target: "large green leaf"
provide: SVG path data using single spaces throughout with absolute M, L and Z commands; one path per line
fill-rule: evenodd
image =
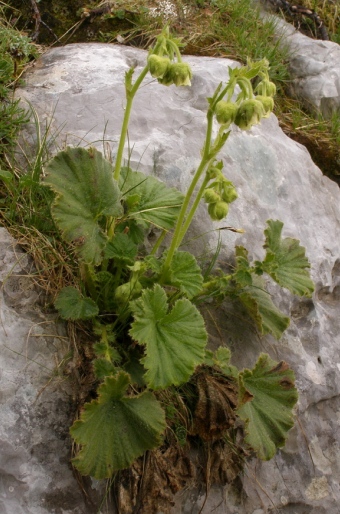
M 156 284 L 153 290 L 145 290 L 142 297 L 130 303 L 134 318 L 130 332 L 131 336 L 141 344 L 146 345 L 146 355 L 141 361 L 147 370 L 144 378 L 151 389 L 165 388 L 171 385 L 178 385 L 188 380 L 193 372 L 196 366 L 202 363 L 204 359 L 207 336 L 204 325 L 204 320 L 194 305 L 187 299 L 177 301 L 170 312 L 166 294 L 160 285 Z
M 246 308 L 249 314 L 255 322 L 261 334 L 272 334 L 276 339 L 280 339 L 283 333 L 289 325 L 290 321 L 289 317 L 285 316 L 272 302 L 270 294 L 266 291 L 264 281 L 259 277 L 255 275 L 252 275 L 252 285 L 245 287 L 241 293 L 239 293 L 239 299 Z
M 307 270 L 310 266 L 309 262 L 305 255 L 305 249 L 300 245 L 298 240 L 290 238 L 281 239 L 281 235 L 283 224 L 281 221 L 267 220 L 268 227 L 265 231 L 266 239 L 264 247 L 266 250 L 266 256 L 262 265 L 264 270 L 280 285 L 288 289 L 294 294 L 301 296 L 310 296 L 314 290 L 314 285 Z
M 161 442 L 161 435 L 165 428 L 165 413 L 151 392 L 145 392 L 137 396 L 126 396 L 125 393 L 130 382 L 128 373 L 120 372 L 115 376 L 107 377 L 98 390 L 98 398 L 86 404 L 79 420 L 74 423 L 70 430 L 72 436 L 76 442 L 82 446 L 77 456 L 73 459 L 73 463 L 83 475 L 90 475 L 98 479 L 111 477 L 115 471 L 129 467 L 133 461 L 147 450 L 157 447 Z
M 174 254 L 167 277 L 168 283 L 177 287 L 190 299 L 201 291 L 203 284 L 203 278 L 199 267 L 195 258 L 190 252 L 178 251 Z
M 103 216 L 118 217 L 122 215 L 121 197 L 117 182 L 113 178 L 113 172 L 112 165 L 98 151 L 93 148 L 86 150 L 82 148 L 70 148 L 59 153 L 46 165 L 46 176 L 43 182 L 52 188 L 56 194 L 56 198 L 52 205 L 52 214 L 65 239 L 74 244 L 79 255 L 85 262 L 97 265 L 101 262 L 107 238 L 99 223 Z
M 267 354 L 261 354 L 253 370 L 244 369 L 239 375 L 239 382 L 240 392 L 238 414 L 246 423 L 246 441 L 257 453 L 262 460 L 269 460 L 274 456 L 276 449 L 284 446 L 288 432 L 292 427 L 294 423 L 292 410 L 298 399 L 298 394 L 294 384 L 294 374 L 285 362 L 274 362 Z
M 70 286 L 69 287 L 63 288 L 58 295 L 55 301 L 55 305 L 61 317 L 68 320 L 85 320 L 93 318 L 99 313 L 99 309 L 96 303 L 91 298 L 85 297 L 76 289 Z
M 171 229 L 175 224 L 183 199 L 183 195 L 177 190 L 169 187 L 152 176 L 147 176 L 140 172 L 136 172 L 129 169 L 122 169 L 120 183 L 121 189 L 127 204 L 127 208 L 129 216 L 139 222 L 148 222 L 167 230 Z

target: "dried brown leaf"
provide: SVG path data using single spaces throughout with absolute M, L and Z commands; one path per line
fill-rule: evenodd
M 235 411 L 237 404 L 237 388 L 236 383 L 226 377 L 221 376 L 213 376 L 203 372 L 196 375 L 196 385 L 198 393 L 198 400 L 194 414 L 192 434 L 198 435 L 204 440 L 209 441 L 213 441 L 220 438 L 226 430 L 233 426 L 236 418 Z
M 240 446 L 221 440 L 213 444 L 209 450 L 209 458 L 207 459 L 206 472 L 206 483 L 209 485 L 231 483 L 239 474 L 242 471 L 245 457 L 245 454 L 243 450 Z
M 156 514 L 161 511 L 164 514 L 169 514 L 174 504 L 173 498 L 174 494 L 181 490 L 195 475 L 195 469 L 191 461 L 179 447 L 171 446 L 165 450 L 161 449 L 148 452 L 145 459 L 139 459 L 132 465 L 130 469 L 124 471 L 117 487 L 117 493 L 119 512 L 121 514 Z

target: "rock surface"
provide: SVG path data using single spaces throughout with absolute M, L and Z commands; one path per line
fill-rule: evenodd
M 228 225 L 245 228 L 243 236 L 223 229 L 221 258 L 228 260 L 236 243 L 246 246 L 255 260 L 263 256 L 263 229 L 267 219 L 281 219 L 284 223 L 284 235 L 298 238 L 305 247 L 312 266 L 311 273 L 317 287 L 313 299 L 298 299 L 285 292 L 275 292 L 275 301 L 279 307 L 292 317 L 291 325 L 280 342 L 267 338 L 261 339 L 229 311 L 216 312 L 217 324 L 225 342 L 232 347 L 235 363 L 241 366 L 252 366 L 260 351 L 267 351 L 273 358 L 286 360 L 295 371 L 300 395 L 296 424 L 285 447 L 272 461 L 264 463 L 256 461 L 249 463 L 240 484 L 212 490 L 202 511 L 204 494 L 194 490 L 178 496 L 174 514 L 202 513 L 227 514 L 338 514 L 340 501 L 340 395 L 340 316 L 340 190 L 314 164 L 305 148 L 286 137 L 280 129 L 273 115 L 245 134 L 235 127 L 221 156 L 225 164 L 225 173 L 236 185 L 240 197 L 231 207 L 228 219 L 214 228 Z M 102 146 L 103 140 L 106 151 L 115 154 L 119 127 L 124 105 L 124 74 L 132 64 L 138 68 L 145 64 L 146 52 L 125 47 L 97 44 L 82 44 L 53 49 L 47 52 L 26 77 L 26 85 L 18 94 L 32 103 L 42 120 L 52 117 L 51 130 L 58 131 L 58 143 Z M 226 59 L 189 57 L 194 75 L 191 88 L 164 87 L 149 78 L 137 94 L 129 130 L 131 166 L 153 174 L 171 185 L 186 189 L 199 158 L 199 151 L 204 141 L 206 100 L 220 81 L 227 81 L 228 67 L 238 65 Z M 194 242 L 195 253 L 201 255 L 216 249 L 217 237 L 203 205 L 193 226 L 193 235 L 206 234 Z M 32 471 L 26 443 L 22 440 L 23 449 L 15 463 L 24 470 L 23 484 L 31 495 L 41 495 L 48 482 L 39 483 L 30 478 Z M 73 503 L 58 510 L 56 505 L 29 511 L 22 505 L 22 496 L 16 496 L 17 513 L 47 514 L 85 511 L 80 499 L 78 507 Z M 54 451 L 52 442 L 36 429 L 35 437 L 41 440 L 46 452 Z M 61 419 L 65 420 L 68 407 L 65 398 L 59 409 Z M 3 481 L 14 475 L 8 466 L 3 466 Z M 49 476 L 56 472 L 60 463 L 51 460 Z M 14 401 L 12 389 L 6 398 L 5 409 Z M 10 412 L 0 423 L 15 423 Z M 9 434 L 8 445 L 16 446 L 16 438 Z M 52 359 L 45 354 L 43 362 L 47 366 Z M 28 145 L 32 134 L 26 133 Z M 64 463 L 65 479 L 68 467 Z M 73 493 L 78 493 L 75 481 Z
M 332 41 L 316 40 L 304 35 L 288 23 L 276 16 L 270 15 L 268 16 L 275 20 L 276 29 L 276 33 L 280 43 L 284 45 L 288 44 L 290 49 L 289 68 L 291 79 L 289 86 L 291 93 L 299 98 L 307 109 L 315 114 L 321 114 L 327 119 L 331 118 L 334 113 L 340 114 L 340 45 Z
M 34 285 L 34 270 L 28 256 L 22 251 L 4 228 L 0 228 L 0 279 L 1 283 L 0 300 L 0 399 L 0 514 L 43 514 L 48 513 L 83 514 L 85 505 L 80 490 L 76 485 L 69 463 L 70 455 L 70 442 L 68 430 L 74 411 L 71 399 L 71 392 L 64 377 L 58 377 L 56 370 L 67 352 L 69 344 L 62 327 L 58 327 L 53 318 L 43 315 L 39 303 L 39 295 Z

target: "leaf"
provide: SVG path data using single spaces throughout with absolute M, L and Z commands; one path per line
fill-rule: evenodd
M 314 290 L 314 285 L 307 270 L 311 266 L 305 255 L 305 248 L 300 245 L 298 240 L 290 238 L 281 239 L 281 235 L 283 224 L 281 221 L 267 220 L 268 227 L 265 231 L 266 239 L 264 246 L 266 250 L 266 257 L 263 263 L 263 269 L 280 285 L 288 289 L 294 294 L 301 296 L 310 296 Z
M 146 514 L 169 513 L 174 504 L 174 495 L 192 481 L 196 474 L 196 467 L 191 461 L 186 452 L 177 446 L 172 445 L 166 449 L 162 448 L 149 452 L 144 460 L 138 458 L 128 470 L 121 473 L 120 480 L 116 480 L 118 510 L 119 514 L 130 514 L 138 512 Z
M 265 289 L 264 281 L 259 277 L 253 274 L 252 276 L 253 285 L 247 287 L 238 295 L 240 300 L 247 310 L 249 314 L 255 322 L 261 334 L 272 334 L 278 341 L 289 325 L 290 321 L 289 317 L 285 316 L 274 304 L 269 293 Z
M 205 347 L 207 340 L 207 336 L 204 325 L 204 321 L 198 310 L 190 301 L 185 299 L 177 301 L 170 312 L 166 294 L 159 284 L 156 284 L 153 290 L 145 290 L 142 297 L 130 303 L 134 318 L 130 332 L 131 336 L 139 343 L 146 346 L 146 355 L 141 361 L 147 370 L 145 379 L 149 387 L 153 389 L 165 388 L 171 385 L 178 385 L 188 380 L 196 367 L 203 362 L 205 355 Z
M 214 361 L 214 365 L 219 367 L 227 377 L 238 378 L 238 369 L 234 366 L 230 364 L 231 352 L 229 348 L 220 346 L 215 352 Z
M 251 270 L 248 258 L 248 251 L 244 247 L 240 246 L 235 246 L 236 265 L 236 269 L 233 275 L 234 280 L 242 286 L 251 285 L 252 283 L 252 279 Z
M 113 240 L 108 243 L 105 249 L 105 258 L 110 259 L 114 259 L 115 263 L 119 262 L 125 265 L 133 265 L 136 259 L 137 255 L 137 246 L 131 239 L 127 234 L 122 233 L 118 233 L 114 236 Z
M 137 396 L 124 396 L 129 385 L 129 374 L 120 371 L 115 377 L 107 377 L 98 390 L 98 398 L 86 404 L 79 420 L 74 423 L 70 430 L 72 436 L 77 444 L 83 445 L 77 456 L 73 459 L 73 463 L 82 475 L 90 475 L 97 479 L 109 478 L 117 470 L 128 468 L 136 458 L 142 455 L 145 451 L 159 446 L 161 442 L 161 435 L 165 428 L 165 413 L 151 392 L 145 392 Z
M 82 148 L 69 148 L 65 151 L 60 152 L 47 164 L 44 184 L 50 186 L 57 195 L 51 207 L 53 216 L 57 225 L 63 233 L 63 237 L 69 242 L 74 243 L 78 254 L 85 262 L 97 265 L 101 263 L 103 256 L 103 251 L 107 241 L 106 236 L 100 225 L 101 216 L 118 217 L 122 215 L 121 197 L 117 182 L 113 178 L 113 170 L 111 165 L 98 151 L 93 148 L 86 150 Z
M 207 453 L 206 463 L 203 468 L 207 484 L 216 486 L 218 484 L 223 486 L 232 483 L 242 471 L 244 469 L 244 465 L 247 455 L 243 448 L 235 441 L 226 437 L 209 445 Z
M 240 406 L 236 413 L 246 422 L 246 441 L 257 453 L 262 460 L 269 460 L 274 456 L 276 449 L 284 446 L 288 432 L 294 425 L 292 410 L 298 399 L 298 394 L 294 384 L 294 374 L 285 362 L 274 362 L 267 354 L 261 354 L 253 370 L 244 369 L 239 376 L 240 393 L 239 402 Z
M 116 229 L 116 233 L 120 232 L 119 233 L 127 231 L 130 238 L 132 242 L 138 245 L 144 242 L 145 235 L 145 231 L 143 229 L 140 225 L 138 225 L 136 221 L 132 219 L 127 219 L 129 220 L 125 220 L 120 224 L 118 225 Z
M 176 221 L 180 207 L 183 201 L 183 195 L 174 188 L 170 188 L 152 176 L 147 176 L 140 172 L 136 172 L 129 169 L 123 168 L 121 172 L 121 189 L 126 201 L 128 202 L 129 196 L 133 195 L 134 201 L 128 211 L 129 217 L 133 218 L 138 222 L 148 222 L 167 230 L 171 229 Z
M 116 371 L 116 369 L 114 365 L 108 360 L 104 358 L 98 358 L 93 360 L 93 370 L 95 375 L 99 380 L 103 380 L 106 376 L 110 376 L 115 375 Z
M 182 251 L 176 251 L 171 263 L 170 271 L 167 277 L 170 284 L 178 287 L 180 291 L 187 295 L 189 299 L 198 294 L 202 290 L 203 282 L 203 278 L 199 267 L 195 258 L 191 253 Z
M 194 434 L 198 434 L 203 440 L 212 441 L 221 438 L 226 431 L 228 429 L 234 425 L 236 416 L 235 413 L 235 408 L 237 404 L 237 387 L 235 381 L 230 380 L 223 376 L 212 376 L 205 372 L 201 372 L 194 376 L 194 382 L 197 389 L 198 398 L 194 414 L 192 432 Z
M 55 306 L 62 318 L 69 320 L 83 320 L 90 319 L 96 316 L 99 312 L 97 304 L 90 298 L 84 297 L 78 290 L 70 286 L 61 290 L 55 301 Z

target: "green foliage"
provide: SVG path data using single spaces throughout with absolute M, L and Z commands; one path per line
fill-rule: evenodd
M 98 399 L 86 404 L 79 420 L 75 422 L 71 428 L 71 434 L 77 443 L 82 445 L 82 449 L 73 460 L 74 464 L 82 474 L 92 476 L 98 479 L 111 477 L 115 471 L 129 467 L 135 459 L 147 450 L 157 447 L 161 442 L 161 435 L 165 428 L 165 420 L 164 413 L 159 403 L 149 391 L 136 396 L 127 396 L 126 394 L 130 381 L 128 373 L 120 372 L 116 377 L 107 377 L 98 390 Z
M 147 370 L 145 379 L 149 387 L 153 389 L 165 388 L 171 385 L 178 385 L 188 381 L 196 366 L 203 362 L 205 346 L 207 339 L 203 318 L 193 304 L 185 299 L 176 301 L 170 312 L 165 291 L 157 283 L 153 290 L 146 290 L 138 300 L 132 302 L 131 307 L 134 316 L 134 320 L 129 334 L 141 344 L 146 345 L 146 355 L 141 361 Z
M 138 247 L 128 235 L 123 233 L 117 233 L 112 241 L 110 241 L 105 248 L 105 252 L 104 253 L 105 259 L 113 259 L 123 265 L 133 265 L 136 259 L 138 251 Z
M 176 287 L 190 299 L 201 291 L 203 284 L 203 279 L 200 268 L 194 256 L 188 252 L 177 251 L 174 255 L 169 272 L 168 283 Z
M 150 223 L 167 230 L 172 228 L 177 218 L 179 210 L 183 200 L 183 195 L 175 189 L 169 187 L 153 177 L 147 176 L 140 172 L 136 172 L 129 169 L 123 169 L 121 172 L 121 189 L 128 213 L 129 218 L 133 219 L 142 224 Z
M 118 186 L 112 176 L 112 167 L 108 161 L 104 159 L 101 153 L 94 149 L 87 150 L 80 148 L 70 148 L 57 154 L 46 167 L 46 176 L 44 183 L 50 186 L 57 195 L 52 206 L 52 214 L 63 235 L 66 240 L 76 245 L 76 250 L 82 260 L 88 263 L 96 265 L 100 264 L 103 258 L 103 253 L 107 242 L 107 238 L 101 224 L 104 216 L 116 217 L 122 215 L 122 207 L 120 202 L 121 196 Z
M 305 255 L 305 249 L 299 245 L 299 241 L 295 239 L 289 238 L 281 239 L 281 235 L 283 224 L 281 221 L 268 220 L 268 228 L 265 230 L 266 240 L 264 247 L 266 250 L 266 257 L 262 264 L 262 269 L 268 273 L 279 285 L 288 289 L 294 294 L 301 296 L 310 296 L 314 290 L 314 285 L 308 273 L 309 263 Z
M 30 43 L 29 39 L 21 34 L 2 18 L 0 8 L 0 166 L 4 155 L 10 152 L 15 146 L 19 132 L 22 127 L 28 120 L 27 112 L 20 106 L 20 101 L 11 98 L 16 79 L 23 66 L 33 57 L 37 55 L 35 47 Z
M 239 376 L 239 407 L 236 412 L 245 421 L 247 434 L 246 441 L 256 452 L 261 459 L 268 460 L 274 456 L 276 448 L 284 446 L 288 431 L 292 428 L 294 421 L 292 410 L 298 399 L 297 391 L 294 385 L 294 374 L 285 362 L 275 362 L 267 355 L 261 354 L 253 370 L 243 370 Z
M 289 318 L 283 315 L 279 309 L 274 304 L 268 291 L 266 290 L 264 281 L 259 277 L 253 275 L 252 280 L 252 284 L 245 287 L 242 292 L 239 293 L 239 298 L 256 324 L 261 334 L 272 334 L 276 339 L 280 339 L 283 333 L 289 327 Z
M 61 317 L 72 320 L 93 319 L 93 371 L 99 386 L 96 399 L 85 405 L 79 420 L 71 427 L 71 435 L 81 447 L 73 462 L 80 472 L 99 478 L 111 477 L 116 471 L 131 466 L 136 458 L 161 444 L 166 425 L 183 447 L 192 433 L 206 440 L 223 437 L 237 415 L 244 421 L 247 433 L 246 442 L 264 459 L 271 458 L 276 448 L 282 446 L 293 421 L 292 412 L 296 397 L 292 372 L 285 363 L 276 363 L 263 354 L 253 370 L 239 371 L 231 362 L 231 351 L 223 346 L 212 352 L 206 348 L 208 338 L 204 320 L 196 305 L 206 300 L 237 301 L 242 303 L 262 334 L 270 334 L 279 339 L 290 321 L 274 304 L 266 288 L 264 273 L 296 295 L 311 295 L 313 288 L 308 272 L 309 264 L 304 251 L 297 240 L 281 237 L 283 223 L 269 219 L 265 233 L 265 258 L 252 264 L 245 247 L 236 247 L 236 268 L 229 274 L 206 272 L 204 276 L 195 256 L 179 249 L 201 200 L 208 204 L 207 213 L 213 221 L 223 219 L 237 196 L 236 188 L 224 175 L 222 162 L 216 159 L 228 138 L 232 121 L 247 130 L 271 112 L 276 87 L 270 80 L 267 60 L 248 62 L 247 66 L 231 70 L 228 83 L 219 85 L 208 101 L 206 137 L 199 166 L 185 195 L 154 178 L 122 166 L 130 112 L 135 94 L 149 71 L 162 84 L 186 85 L 190 83 L 191 69 L 181 59 L 178 41 L 165 29 L 149 53 L 147 64 L 135 81 L 133 68 L 125 74 L 126 105 L 114 167 L 95 149 L 70 148 L 57 154 L 46 167 L 45 184 L 56 193 L 51 208 L 53 217 L 65 240 L 71 244 L 78 259 L 81 279 L 79 290 L 69 287 L 62 290 L 55 303 Z M 145 235 L 153 228 L 162 230 L 148 256 L 144 242 Z M 177 398 L 176 405 L 187 413 L 180 415 L 169 403 L 169 398 Z M 160 251 L 166 233 L 171 237 L 164 251 Z M 193 400 L 188 393 L 197 387 L 199 399 Z M 179 401 L 179 391 L 187 390 L 187 396 Z M 213 131 L 214 122 L 219 128 L 214 138 Z M 3 180 L 12 180 L 5 173 Z
M 84 320 L 93 318 L 98 315 L 99 311 L 98 307 L 92 299 L 84 297 L 78 290 L 73 287 L 67 287 L 62 289 L 55 302 L 55 305 L 61 317 L 68 320 Z

